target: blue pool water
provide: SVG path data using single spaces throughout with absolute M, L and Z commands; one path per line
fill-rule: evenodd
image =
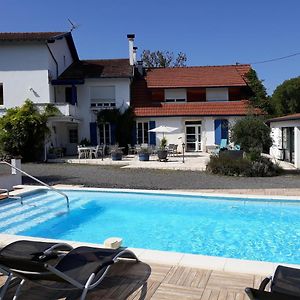
M 65 191 L 70 199 L 71 211 L 67 213 L 64 198 L 50 191 L 40 190 L 22 197 L 25 205 L 21 206 L 17 200 L 3 202 L 0 207 L 0 232 L 38 237 L 54 238 L 86 242 L 101 243 L 107 238 L 113 236 L 122 237 L 124 246 L 171 251 L 254 260 L 293 263 L 300 263 L 300 205 L 295 201 L 257 201 L 242 199 L 159 194 L 80 191 Z

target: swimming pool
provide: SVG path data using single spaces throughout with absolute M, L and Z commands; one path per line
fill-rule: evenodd
M 66 204 L 63 198 L 48 190 L 38 190 L 23 195 L 23 206 L 16 200 L 3 201 L 0 206 L 0 232 L 4 233 L 96 243 L 101 243 L 107 238 L 113 236 L 123 237 L 123 245 L 131 247 L 171 251 L 263 261 L 294 263 L 300 263 L 300 202 L 278 200 L 272 201 L 225 197 L 180 195 L 152 193 L 114 192 L 76 190 L 63 190 L 69 195 L 71 210 L 67 213 Z

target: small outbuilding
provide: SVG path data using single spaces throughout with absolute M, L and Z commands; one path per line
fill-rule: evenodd
M 293 114 L 275 118 L 268 120 L 271 128 L 271 136 L 273 140 L 273 144 L 270 150 L 270 155 L 277 159 L 289 162 L 295 165 L 296 168 L 300 169 L 300 113 L 296 113 L 298 114 Z

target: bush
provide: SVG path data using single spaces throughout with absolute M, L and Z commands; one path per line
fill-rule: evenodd
M 262 118 L 255 116 L 246 116 L 236 122 L 232 128 L 232 132 L 231 141 L 236 144 L 240 145 L 241 149 L 247 153 L 252 152 L 254 148 L 256 151 L 261 151 L 265 148 L 269 149 L 272 145 L 272 139 L 270 135 L 270 129 L 264 122 Z
M 210 173 L 216 174 L 232 176 L 260 177 L 265 177 L 274 176 L 279 174 L 281 170 L 279 166 L 275 164 L 268 158 L 264 157 L 260 157 L 256 160 L 252 161 L 246 158 L 236 159 L 232 159 L 228 157 L 224 156 L 211 156 L 210 161 L 207 166 L 207 171 L 212 172 Z
M 49 117 L 57 114 L 58 110 L 52 105 L 48 105 L 43 112 L 40 112 L 34 104 L 30 100 L 26 100 L 24 106 L 8 109 L 6 114 L 0 118 L 0 153 L 3 155 L 22 156 L 24 161 L 32 161 L 38 159 L 43 152 L 44 142 L 49 132 L 47 125 L 47 121 Z

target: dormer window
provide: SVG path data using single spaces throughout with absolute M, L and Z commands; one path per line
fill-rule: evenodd
M 228 92 L 228 88 L 206 88 L 206 100 L 209 101 L 228 101 L 229 99 Z
M 186 102 L 187 97 L 186 94 L 186 89 L 165 89 L 165 102 Z

